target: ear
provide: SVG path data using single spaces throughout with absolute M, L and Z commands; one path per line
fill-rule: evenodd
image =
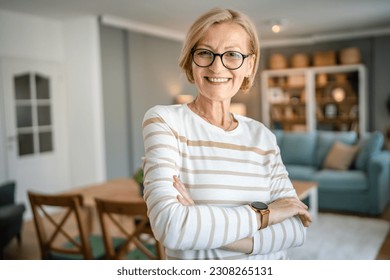
M 247 67 L 247 71 L 246 76 L 252 76 L 253 74 L 254 67 L 256 59 L 256 55 L 253 54 L 251 55 L 247 58 L 248 60 Z

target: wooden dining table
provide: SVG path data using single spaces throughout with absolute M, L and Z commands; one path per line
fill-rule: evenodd
M 90 233 L 98 231 L 100 229 L 95 225 L 97 222 L 97 218 L 95 198 L 126 202 L 143 201 L 139 184 L 135 180 L 131 178 L 119 178 L 99 183 L 72 188 L 62 193 L 62 194 L 66 195 L 73 194 L 78 194 L 82 195 L 83 199 L 83 204 L 87 214 L 86 219 L 87 229 Z

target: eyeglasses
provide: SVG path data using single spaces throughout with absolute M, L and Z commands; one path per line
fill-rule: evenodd
M 197 66 L 202 67 L 208 67 L 213 64 L 216 56 L 220 57 L 224 67 L 230 70 L 235 70 L 241 67 L 245 59 L 251 55 L 245 55 L 239 52 L 235 51 L 227 51 L 221 54 L 212 52 L 212 51 L 205 49 L 196 49 L 192 51 L 192 57 L 193 61 Z

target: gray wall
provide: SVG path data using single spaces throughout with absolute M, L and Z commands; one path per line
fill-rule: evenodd
M 159 104 L 164 105 L 173 104 L 174 97 L 178 94 L 195 94 L 195 88 L 187 82 L 185 76 L 181 71 L 178 65 L 178 60 L 181 49 L 181 43 L 179 42 L 136 33 L 130 31 L 128 39 L 129 67 L 130 67 L 129 75 L 130 105 L 131 118 L 132 122 L 131 128 L 133 137 L 133 159 L 134 166 L 139 167 L 141 164 L 141 158 L 144 154 L 144 150 L 142 136 L 142 122 L 145 112 L 153 106 Z
M 194 86 L 189 84 L 178 66 L 178 59 L 181 48 L 180 42 L 155 37 L 104 26 L 101 26 L 101 37 L 103 80 L 103 92 L 107 170 L 108 179 L 131 176 L 142 164 L 141 159 L 144 154 L 144 149 L 142 137 L 142 122 L 145 112 L 154 105 L 164 105 L 173 104 L 174 98 L 177 94 L 191 94 L 195 96 L 196 91 Z
M 374 39 L 373 48 L 373 63 L 375 66 L 372 71 L 372 75 L 373 91 L 375 94 L 372 101 L 374 114 L 372 116 L 373 127 L 379 130 L 384 131 L 390 128 L 390 115 L 387 111 L 384 104 L 386 104 L 387 98 L 390 98 L 390 36 L 385 36 L 383 37 L 379 37 Z M 371 95 L 368 99 L 371 100 Z
M 130 176 L 133 169 L 131 158 L 132 155 L 130 147 L 133 145 L 129 128 L 131 123 L 128 111 L 128 97 L 127 77 L 128 73 L 127 54 L 127 32 L 114 28 L 101 26 L 100 32 L 101 44 L 102 73 L 103 87 L 103 106 L 104 118 L 106 158 L 106 165 L 107 179 L 111 179 L 119 177 L 126 177 Z

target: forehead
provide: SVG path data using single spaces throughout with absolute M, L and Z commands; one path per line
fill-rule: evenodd
M 242 49 L 242 50 L 247 49 L 249 42 L 249 37 L 247 33 L 244 28 L 240 25 L 236 23 L 230 22 L 224 22 L 220 23 L 214 24 L 208 28 L 203 37 L 199 41 L 198 45 L 203 45 L 208 46 L 214 48 L 229 48 L 236 47 Z

